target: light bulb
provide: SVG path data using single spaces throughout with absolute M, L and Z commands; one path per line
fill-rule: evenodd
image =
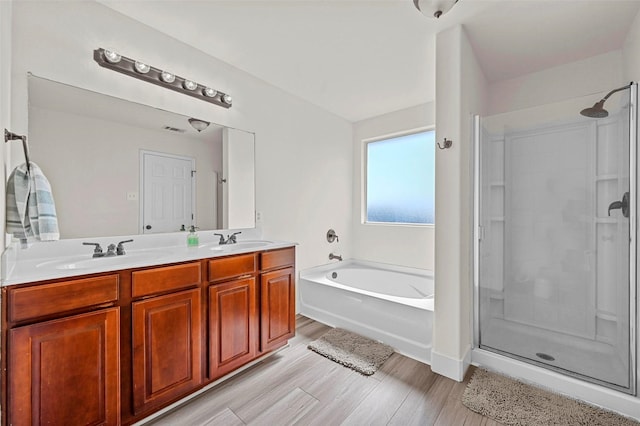
M 104 56 L 107 62 L 115 64 L 121 61 L 121 55 L 113 51 L 109 50 L 104 50 Z
M 231 95 L 225 94 L 222 98 L 223 102 L 224 102 L 230 105 L 232 104 L 232 99 Z
M 207 96 L 208 97 L 215 97 L 217 93 L 217 91 L 216 90 L 209 87 L 207 87 L 203 89 L 203 95 Z
M 183 85 L 184 88 L 188 90 L 194 90 L 196 89 L 198 84 L 196 82 L 189 80 L 184 80 Z
M 150 70 L 150 66 L 144 63 L 137 61 L 135 61 L 134 67 L 136 71 L 142 74 L 145 74 L 149 72 Z
M 175 75 L 171 73 L 166 71 L 162 71 L 160 77 L 163 82 L 167 83 L 171 83 L 175 81 Z

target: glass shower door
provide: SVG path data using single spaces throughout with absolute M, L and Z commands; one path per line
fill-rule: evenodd
M 477 204 L 478 240 L 477 251 L 477 338 L 479 347 L 628 392 L 633 392 L 631 361 L 631 277 L 630 250 L 634 250 L 635 238 L 631 238 L 630 223 L 636 216 L 630 205 L 636 201 L 630 183 L 631 160 L 630 144 L 631 90 L 624 90 L 608 99 L 609 116 L 597 119 L 580 116 L 579 111 L 601 98 L 603 94 L 483 118 L 479 121 Z

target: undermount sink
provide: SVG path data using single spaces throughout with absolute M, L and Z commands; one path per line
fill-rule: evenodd
M 103 257 L 93 258 L 92 255 L 83 255 L 51 261 L 43 262 L 35 266 L 38 268 L 51 268 L 59 270 L 64 270 L 87 269 L 105 266 L 116 267 L 120 264 L 125 265 L 134 262 L 145 260 L 151 261 L 156 260 L 168 255 L 167 251 L 159 250 L 146 250 L 118 256 Z
M 216 243 L 201 246 L 210 250 L 215 251 L 221 251 L 226 252 L 254 248 L 258 248 L 266 246 L 273 243 L 272 241 L 260 240 L 247 240 L 243 241 L 239 241 L 232 244 L 220 245 Z

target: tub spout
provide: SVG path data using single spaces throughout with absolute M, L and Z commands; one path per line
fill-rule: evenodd
M 333 260 L 335 259 L 339 261 L 341 261 L 343 260 L 341 255 L 337 255 L 333 253 L 330 253 L 329 256 L 329 260 Z

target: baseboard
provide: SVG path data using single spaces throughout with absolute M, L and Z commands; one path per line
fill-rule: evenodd
M 469 345 L 465 351 L 464 355 L 462 359 L 456 359 L 440 353 L 432 349 L 431 356 L 431 370 L 436 373 L 457 381 L 459 382 L 463 381 L 466 373 L 471 363 L 471 348 Z

